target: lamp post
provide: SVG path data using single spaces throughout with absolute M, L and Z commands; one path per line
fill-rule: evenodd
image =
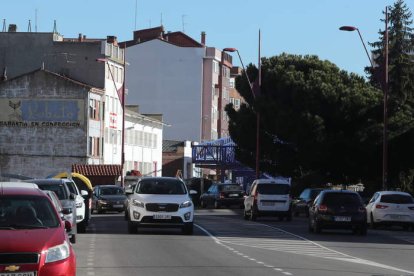
M 121 187 L 124 187 L 124 174 L 125 152 L 125 68 L 126 63 L 125 60 L 125 51 L 124 54 L 124 62 L 123 79 L 121 88 L 121 93 L 122 93 L 120 101 L 121 101 L 122 113 L 122 119 L 121 144 Z M 107 58 L 99 58 L 95 61 L 105 63 L 108 67 L 108 69 L 116 91 L 119 97 L 119 89 L 117 88 L 115 80 Z
M 257 180 L 260 176 L 260 167 L 259 163 L 260 151 L 260 144 L 259 140 L 260 136 L 260 113 L 257 109 L 256 112 L 256 154 L 255 171 L 255 175 Z M 254 91 L 252 82 L 250 80 L 246 70 L 238 49 L 234 48 L 225 48 L 224 47 L 223 52 L 236 52 L 238 56 L 244 72 L 246 78 L 249 84 L 250 92 L 252 93 L 253 99 L 256 99 L 256 95 Z
M 383 153 L 382 168 L 383 166 L 382 175 L 382 189 L 387 191 L 388 163 L 388 117 L 387 113 L 388 101 L 388 48 L 389 44 L 388 39 L 388 8 L 386 7 L 385 15 L 386 15 L 385 23 L 384 50 L 384 72 L 383 79 L 379 80 L 380 85 L 383 92 Z M 358 28 L 353 26 L 343 26 L 339 28 L 342 31 L 357 31 L 369 60 L 371 65 L 372 71 L 375 77 L 374 65 L 365 45 L 364 41 Z

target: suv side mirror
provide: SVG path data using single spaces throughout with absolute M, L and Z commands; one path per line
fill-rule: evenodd
M 81 194 L 83 197 L 88 196 L 88 192 L 84 190 L 81 190 Z
M 199 193 L 195 190 L 190 190 L 189 193 L 191 195 L 195 195 Z

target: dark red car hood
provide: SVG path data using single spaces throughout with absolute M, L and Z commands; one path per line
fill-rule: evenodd
M 28 229 L 6 230 L 0 229 L 0 253 L 9 252 L 40 252 L 45 249 L 58 245 L 62 244 L 66 239 L 64 226 L 60 226 L 56 228 L 42 229 Z

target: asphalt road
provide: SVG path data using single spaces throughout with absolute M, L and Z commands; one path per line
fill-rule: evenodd
M 353 276 L 370 275 L 374 276 L 387 275 L 414 275 L 414 232 L 403 231 L 397 228 L 391 229 L 368 230 L 368 236 L 355 236 L 349 231 L 325 231 L 321 234 L 308 233 L 307 219 L 303 217 L 295 218 L 291 222 L 279 221 L 274 218 L 260 218 L 255 222 L 243 220 L 240 210 L 216 209 L 207 210 L 197 210 L 194 235 L 190 236 L 182 235 L 180 229 L 140 229 L 139 234 L 128 234 L 126 222 L 121 214 L 116 213 L 99 215 L 94 215 L 87 233 L 78 235 L 77 242 L 74 246 L 77 256 L 77 275 L 83 276 L 106 275 L 110 276 L 119 275 L 227 275 L 250 275 L 301 275 L 305 276 L 336 275 Z

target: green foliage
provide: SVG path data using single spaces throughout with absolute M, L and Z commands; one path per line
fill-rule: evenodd
M 394 108 L 390 110 L 396 112 L 395 108 L 404 104 L 408 101 L 414 101 L 414 64 L 412 54 L 414 50 L 414 34 L 411 26 L 413 22 L 411 13 L 403 0 L 397 0 L 394 5 L 388 7 L 388 62 L 389 86 L 390 104 Z M 385 30 L 379 30 L 379 41 L 368 44 L 373 47 L 374 63 L 378 65 L 374 71 L 370 68 L 365 68 L 372 82 L 379 85 L 384 78 L 385 58 Z M 385 25 L 385 18 L 381 20 Z
M 256 112 L 260 112 L 260 166 L 262 171 L 305 178 L 310 175 L 322 175 L 331 181 L 359 179 L 363 176 L 368 177 L 379 176 L 380 161 L 378 157 L 381 140 L 381 98 L 381 92 L 370 85 L 360 76 L 347 73 L 328 61 L 319 60 L 316 56 L 302 56 L 283 54 L 279 56 L 262 59 L 262 77 L 261 94 L 254 99 L 245 78 L 241 76 L 236 81 L 236 87 L 247 101 L 248 105 L 243 105 L 239 111 L 235 111 L 231 105 L 226 106 L 226 110 L 230 119 L 229 127 L 230 135 L 238 146 L 237 156 L 241 161 L 254 167 L 256 136 Z M 247 70 L 250 79 L 255 80 L 258 69 L 250 65 Z
M 414 112 L 414 33 L 412 15 L 403 0 L 397 0 L 394 5 L 388 7 L 388 75 L 389 79 L 388 92 L 388 134 L 389 156 L 388 160 L 389 166 L 388 171 L 391 187 L 398 187 L 401 183 L 401 175 L 411 171 L 414 167 L 413 132 L 414 122 L 413 118 Z M 373 48 L 374 63 L 377 65 L 374 72 L 371 68 L 366 68 L 366 71 L 369 75 L 371 82 L 380 87 L 384 87 L 385 71 L 385 30 L 379 30 L 379 41 L 373 43 L 369 43 Z M 385 19 L 382 19 L 385 25 Z

